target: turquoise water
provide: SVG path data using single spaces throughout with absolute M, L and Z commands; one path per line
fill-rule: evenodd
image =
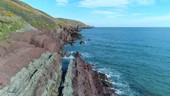
M 83 30 L 82 33 L 85 37 L 84 40 L 88 43 L 85 45 L 80 45 L 78 40 L 74 47 L 66 46 L 65 50 L 70 51 L 79 51 L 83 54 L 83 58 L 89 62 L 95 65 L 94 69 L 107 74 L 109 77 L 111 82 L 115 85 L 116 91 L 120 96 L 170 96 L 170 28 L 92 28 L 94 29 Z

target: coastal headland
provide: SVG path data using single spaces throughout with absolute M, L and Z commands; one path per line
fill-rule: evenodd
M 62 70 L 62 60 L 65 55 L 63 51 L 64 45 L 68 44 L 73 45 L 77 39 L 83 38 L 79 30 L 86 28 L 90 28 L 92 27 L 78 21 L 60 18 L 54 18 L 20 1 L 16 0 L 2 0 L 0 9 L 0 57 L 0 96 L 116 96 L 114 90 L 114 86 L 110 83 L 108 78 L 106 75 L 93 70 L 92 65 L 83 60 L 79 52 L 75 53 L 74 58 L 70 62 L 65 70 Z

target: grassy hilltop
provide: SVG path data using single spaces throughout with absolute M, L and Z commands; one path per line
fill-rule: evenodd
M 55 29 L 60 27 L 61 26 L 79 26 L 85 27 L 88 26 L 81 22 L 73 20 L 60 18 L 54 18 L 45 13 L 30 6 L 29 5 L 22 2 L 18 0 L 0 0 L 0 40 L 3 40 L 7 38 L 9 32 L 23 32 L 38 29 Z

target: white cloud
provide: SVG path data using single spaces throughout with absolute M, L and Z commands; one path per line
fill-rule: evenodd
M 156 3 L 155 2 L 155 0 L 83 0 L 79 2 L 79 6 L 82 7 L 92 8 L 101 7 L 126 7 L 132 4 L 133 4 L 137 5 L 135 4 L 142 5 L 148 5 Z
M 57 5 L 63 6 L 67 4 L 68 4 L 68 0 L 56 0 Z
M 111 11 L 106 11 L 100 10 L 96 10 L 94 11 L 93 12 L 93 13 L 106 15 L 112 15 L 114 13 Z
M 115 18 L 125 16 L 125 15 L 120 13 L 111 11 L 99 10 L 95 10 L 91 13 L 98 14 L 105 16 L 109 18 Z
M 131 16 L 144 16 L 148 14 L 138 13 L 132 13 Z
M 155 2 L 155 0 L 134 0 L 134 2 L 136 2 L 137 4 L 144 5 L 148 5 L 156 3 Z
M 88 8 L 95 7 L 125 7 L 129 4 L 128 0 L 84 0 L 78 3 L 81 5 L 79 6 L 84 7 L 90 7 Z

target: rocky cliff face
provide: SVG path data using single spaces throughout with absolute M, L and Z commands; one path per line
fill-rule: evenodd
M 63 72 L 61 63 L 62 59 L 63 53 L 62 49 L 65 44 L 73 44 L 77 38 L 81 37 L 80 33 L 78 33 L 78 29 L 72 27 L 68 28 L 60 29 L 53 31 L 38 31 L 22 33 L 14 33 L 10 34 L 10 38 L 0 43 L 1 48 L 0 49 L 0 89 L 0 96 L 111 96 L 115 95 L 112 89 L 112 85 L 108 82 L 106 75 L 97 72 L 93 70 L 91 65 L 84 61 L 77 55 L 75 55 L 76 58 L 69 63 L 67 71 Z
M 78 32 L 82 31 L 78 28 L 90 28 L 90 27 L 78 21 L 68 19 L 58 18 L 54 18 L 43 12 L 33 8 L 30 6 L 18 0 L 1 0 L 0 5 L 0 96 L 111 96 L 115 95 L 112 89 L 113 86 L 108 82 L 108 78 L 103 74 L 93 70 L 91 65 L 81 59 L 81 57 L 77 54 L 75 54 L 75 59 L 71 60 L 69 64 L 67 69 L 63 70 L 62 62 L 62 58 L 64 55 L 63 46 L 67 44 L 73 45 L 76 40 L 82 38 L 82 35 Z
M 58 82 L 60 82 L 61 72 L 61 66 L 57 60 L 59 60 L 59 55 L 55 53 L 53 54 L 46 52 L 48 53 L 43 53 L 40 58 L 37 59 L 32 62 L 31 61 L 28 65 L 24 67 L 10 79 L 9 83 L 5 87 L 0 90 L 0 95 L 3 96 L 41 96 L 39 95 L 46 96 L 56 96 L 58 93 L 56 89 L 58 89 L 59 85 Z M 51 91 L 48 91 L 49 90 Z
M 68 85 L 72 85 L 73 90 L 72 93 L 73 96 L 114 96 L 117 94 L 114 94 L 114 90 L 112 84 L 109 83 L 108 80 L 107 76 L 98 72 L 93 70 L 92 67 L 92 65 L 84 61 L 79 57 L 76 57 L 72 62 L 71 60 L 69 67 L 68 66 L 69 70 L 68 68 L 69 72 L 71 69 L 72 71 L 66 74 L 72 73 L 73 74 L 72 77 L 70 76 L 72 80 L 71 84 Z M 67 87 L 66 88 L 67 90 Z
M 0 43 L 1 44 L 0 57 L 0 96 L 25 96 L 23 95 L 30 96 L 56 96 L 59 94 L 57 89 L 59 88 L 61 80 L 62 73 L 61 68 L 61 57 L 60 50 L 61 52 L 60 46 L 61 48 L 62 43 L 60 43 L 60 39 L 56 38 L 56 34 L 52 32 L 47 32 L 49 33 L 38 31 L 34 31 L 36 32 L 29 32 L 21 34 L 11 34 L 9 39 Z
M 89 26 L 81 22 L 73 20 L 68 19 L 54 18 L 47 14 L 30 6 L 19 0 L 0 0 L 0 41 L 5 39 L 8 38 L 8 34 L 12 32 L 24 32 L 32 30 L 38 30 L 43 29 L 54 30 L 65 26 L 80 27 L 78 28 L 85 27 L 89 27 Z

